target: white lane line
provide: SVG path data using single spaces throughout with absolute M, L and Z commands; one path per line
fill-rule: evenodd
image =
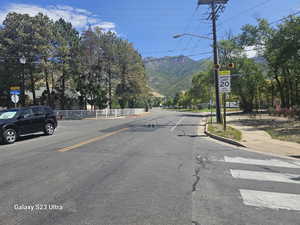
M 300 184 L 300 175 L 283 173 L 262 172 L 255 171 L 241 170 L 240 170 L 230 170 L 231 173 L 234 178 L 241 179 L 257 180 L 262 181 L 282 182 L 289 183 L 296 183 Z
M 294 194 L 285 193 L 267 192 L 242 189 L 240 191 L 244 204 L 246 205 L 259 207 L 275 209 L 279 209 L 296 210 L 300 210 L 300 195 Z
M 176 124 L 175 126 L 171 128 L 171 132 L 173 132 L 176 128 L 183 120 L 185 117 L 182 117 Z
M 230 157 L 224 156 L 225 162 L 232 163 L 246 164 L 253 165 L 259 165 L 266 166 L 279 167 L 296 168 L 300 168 L 300 164 L 297 163 L 299 162 L 295 162 L 293 163 L 284 161 L 276 159 L 272 159 L 264 160 L 247 158 L 237 157 Z

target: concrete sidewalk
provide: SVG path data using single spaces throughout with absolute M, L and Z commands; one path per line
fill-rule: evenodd
M 268 133 L 253 126 L 245 126 L 240 123 L 235 122 L 234 124 L 229 122 L 236 119 L 237 118 L 228 117 L 228 123 L 230 126 L 239 130 L 242 132 L 242 139 L 241 143 L 251 149 L 262 152 L 275 154 L 285 156 L 296 156 L 300 157 L 300 144 L 291 142 L 284 141 L 273 139 L 272 138 Z

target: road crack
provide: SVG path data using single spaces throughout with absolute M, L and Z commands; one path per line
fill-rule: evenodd
M 196 177 L 195 183 L 194 181 L 192 188 L 193 186 L 192 191 L 193 192 L 197 191 L 196 190 L 196 187 L 200 180 L 200 174 L 199 176 L 200 170 L 199 166 L 198 168 L 195 169 L 195 173 L 196 174 L 192 175 Z
M 196 158 L 198 164 L 202 165 L 203 168 L 206 168 L 206 164 L 209 163 L 209 160 L 207 156 L 201 157 L 203 156 L 197 155 Z

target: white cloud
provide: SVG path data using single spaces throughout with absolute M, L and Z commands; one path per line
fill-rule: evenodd
M 95 24 L 92 26 L 93 28 L 98 27 L 102 29 L 106 32 L 110 31 L 115 32 L 115 28 L 116 28 L 115 24 L 111 22 L 101 22 L 103 23 Z
M 258 53 L 257 49 L 256 51 L 256 46 L 247 46 L 249 47 L 245 47 L 245 53 L 248 58 L 252 58 L 257 57 Z
M 46 15 L 50 18 L 56 21 L 61 18 L 65 19 L 66 21 L 71 22 L 74 27 L 80 30 L 88 28 L 89 23 L 93 27 L 98 26 L 102 28 L 106 31 L 112 30 L 111 31 L 115 32 L 116 25 L 113 22 L 103 21 L 96 15 L 89 11 L 84 9 L 76 8 L 70 6 L 64 5 L 51 5 L 46 7 L 42 7 L 37 5 L 23 4 L 17 4 L 13 3 L 8 5 L 4 8 L 0 10 L 0 23 L 2 23 L 9 12 L 14 12 L 24 14 L 28 14 L 31 16 L 35 16 L 40 12 Z

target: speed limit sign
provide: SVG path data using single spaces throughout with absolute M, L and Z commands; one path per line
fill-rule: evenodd
M 229 76 L 220 76 L 219 79 L 219 89 L 220 93 L 230 93 L 231 91 L 231 77 Z

